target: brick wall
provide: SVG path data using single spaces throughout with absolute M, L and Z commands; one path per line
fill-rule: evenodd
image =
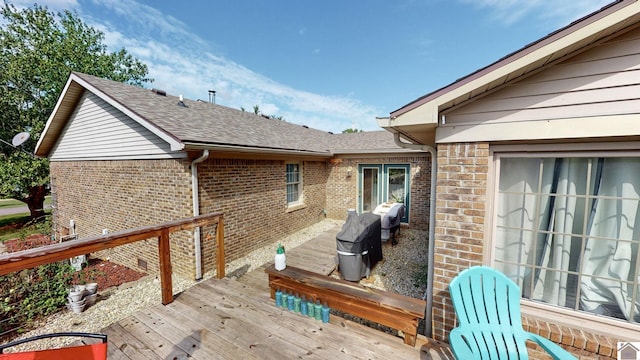
M 57 232 L 67 227 L 70 219 L 74 219 L 79 237 L 84 237 L 99 234 L 106 228 L 111 232 L 192 216 L 190 164 L 189 160 L 55 162 L 51 163 L 51 177 L 55 202 L 54 220 Z M 224 213 L 225 233 L 225 258 L 227 262 L 237 259 L 249 252 L 324 219 L 324 212 L 326 197 L 327 167 L 325 162 L 303 161 L 303 187 L 304 205 L 293 210 L 286 208 L 285 161 L 210 159 L 198 165 L 201 214 L 220 211 Z M 137 269 L 139 258 L 146 262 L 150 273 L 158 273 L 157 241 L 153 239 L 105 251 L 98 255 Z M 184 231 L 172 234 L 171 241 L 173 272 L 187 278 L 195 278 L 194 250 L 191 232 Z M 202 232 L 202 251 L 203 273 L 216 268 L 215 227 L 203 227 Z
M 449 332 L 455 325 L 455 314 L 448 290 L 448 284 L 461 271 L 471 266 L 483 264 L 483 249 L 485 227 L 487 182 L 489 171 L 489 145 L 485 143 L 472 143 L 468 144 L 446 144 L 438 146 L 438 161 L 435 234 L 435 246 L 432 321 L 434 340 L 447 341 Z M 615 357 L 616 347 L 616 339 L 590 333 L 584 330 L 572 329 L 536 319 L 523 317 L 523 325 L 526 330 L 539 334 L 556 342 L 574 354 L 584 359 L 609 359 Z M 548 359 L 543 350 L 533 345 L 530 349 L 530 357 L 536 359 Z
M 428 230 L 429 155 L 419 156 L 345 158 L 340 164 L 334 165 L 325 161 L 306 161 L 302 162 L 304 206 L 288 209 L 286 203 L 285 160 L 209 159 L 199 165 L 200 213 L 223 212 L 225 225 L 225 258 L 227 262 L 237 259 L 249 252 L 326 218 L 346 219 L 346 209 L 357 207 L 357 164 L 396 163 L 411 164 L 411 227 L 420 230 Z M 74 219 L 79 237 L 101 234 L 103 228 L 113 232 L 192 216 L 190 160 L 153 160 L 52 162 L 51 175 L 55 204 L 54 219 L 56 231 L 61 232 Z M 146 262 L 150 273 L 158 272 L 157 241 L 153 239 L 105 251 L 99 255 L 137 269 L 139 259 Z M 172 235 L 172 265 L 175 273 L 188 278 L 195 277 L 194 251 L 191 232 L 183 231 Z M 216 268 L 215 227 L 203 227 L 202 232 L 203 273 Z M 346 168 L 352 166 L 352 176 L 346 177 Z
M 209 159 L 199 165 L 199 177 L 201 213 L 223 211 L 225 218 L 225 257 L 227 262 L 237 259 L 249 252 L 271 243 L 290 234 L 324 219 L 323 211 L 325 207 L 326 198 L 327 164 L 323 161 L 306 161 L 302 162 L 304 205 L 291 210 L 287 208 L 286 191 L 285 162 L 278 160 Z M 214 238 L 203 242 L 203 263 L 205 272 L 213 269 L 215 257 Z
M 71 219 L 75 220 L 77 233 L 81 238 L 100 234 L 104 228 L 111 232 L 155 224 L 187 217 L 192 215 L 189 161 L 185 160 L 122 160 L 120 161 L 92 161 L 50 162 L 50 173 L 54 203 L 54 227 L 58 237 L 68 226 Z M 138 259 L 146 262 L 150 273 L 158 273 L 158 257 L 157 240 L 152 239 L 103 251 L 100 255 L 134 269 L 138 268 Z M 178 232 L 171 235 L 172 266 L 175 273 L 192 278 L 195 271 L 193 256 L 194 251 L 190 232 Z
M 454 144 L 452 145 L 439 145 L 437 151 L 438 166 L 436 192 L 436 216 L 433 297 L 433 335 L 435 339 L 446 341 L 449 331 L 455 326 L 455 315 L 448 291 L 448 284 L 461 271 L 471 266 L 482 264 L 485 207 L 489 149 L 488 144 Z
M 409 211 L 410 217 L 410 228 L 418 230 L 428 230 L 429 211 L 430 173 L 430 154 L 422 155 L 382 157 L 384 156 L 370 157 L 342 156 L 336 157 L 329 162 L 329 180 L 326 185 L 327 201 L 327 216 L 334 219 L 342 220 L 346 219 L 347 209 L 352 208 L 357 209 L 358 193 L 358 165 L 363 164 L 410 164 L 411 171 L 410 192 L 410 207 Z M 349 168 L 351 168 L 351 176 L 346 175 Z

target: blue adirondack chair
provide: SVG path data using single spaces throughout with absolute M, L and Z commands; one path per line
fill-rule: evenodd
M 538 335 L 525 331 L 522 326 L 520 307 L 520 288 L 503 274 L 489 267 L 475 266 L 461 272 L 449 285 L 449 289 L 458 321 L 458 326 L 451 331 L 449 337 L 451 349 L 457 359 L 528 359 L 528 355 L 525 341 L 530 340 L 538 344 L 555 359 L 577 359 L 552 341 Z

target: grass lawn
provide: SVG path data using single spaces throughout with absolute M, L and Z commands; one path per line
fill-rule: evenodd
M 48 226 L 46 221 L 42 220 L 35 223 L 30 223 L 30 213 L 27 211 L 23 213 L 4 215 L 0 215 L 0 242 L 3 242 L 9 239 L 20 238 L 36 233 L 49 233 L 51 229 L 47 229 Z M 24 203 L 13 199 L 0 199 L 0 208 L 9 208 L 27 206 Z M 51 204 L 51 198 L 49 196 L 45 198 L 45 205 Z M 51 210 L 46 210 L 46 214 L 50 214 Z
M 25 231 L 29 231 L 23 226 L 30 221 L 30 217 L 28 213 L 26 214 L 15 214 L 0 216 L 0 243 L 13 238 L 25 236 Z
M 50 209 L 45 212 L 49 215 L 45 218 L 41 218 L 38 222 L 31 222 L 29 214 L 17 214 L 0 216 L 0 243 L 10 239 L 19 238 L 23 238 L 33 234 L 47 234 L 51 233 L 50 222 L 46 219 L 50 217 Z
M 0 209 L 5 208 L 10 208 L 17 207 L 26 206 L 26 203 L 13 199 L 0 199 Z M 51 197 L 50 195 L 45 197 L 44 205 L 51 205 L 52 201 L 51 202 Z
M 9 208 L 22 206 L 26 206 L 26 204 L 20 201 L 12 199 L 0 199 L 0 208 Z

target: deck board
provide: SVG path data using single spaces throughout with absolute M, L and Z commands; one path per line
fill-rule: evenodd
M 416 347 L 405 345 L 402 338 L 335 316 L 327 324 L 275 306 L 270 294 L 267 275 L 263 269 L 270 264 L 265 265 L 236 279 L 229 278 L 204 280 L 175 297 L 174 302 L 165 306 L 158 304 L 143 310 L 102 330 L 109 336 L 109 359 L 184 359 L 286 359 L 293 358 L 316 359 L 453 359 L 448 347 L 428 340 L 419 335 Z M 287 249 L 287 264 L 329 276 L 335 269 L 335 236 L 340 229 L 339 225 L 295 248 Z
M 129 330 L 122 327 L 119 323 L 116 323 L 101 331 L 108 336 L 108 358 L 114 357 L 122 355 L 129 359 L 135 360 L 152 359 L 157 359 L 158 357 L 153 353 L 154 352 L 127 331 Z
M 350 358 L 360 358 L 369 359 L 373 357 L 392 358 L 405 352 L 403 350 L 411 349 L 407 355 L 414 353 L 414 348 L 408 347 L 398 349 L 396 341 L 403 341 L 399 338 L 388 342 L 379 340 L 376 336 L 367 336 L 364 341 L 361 333 L 342 332 L 344 325 L 341 321 L 334 321 L 330 324 L 324 324 L 316 320 L 305 317 L 299 314 L 277 308 L 267 293 L 259 293 L 252 291 L 247 291 L 246 285 L 234 283 L 222 284 L 209 282 L 203 285 L 203 290 L 210 290 L 203 294 L 217 293 L 218 299 L 236 302 L 235 309 L 250 317 L 254 316 L 264 322 L 275 321 L 293 332 L 278 331 L 278 336 L 283 336 L 285 340 L 295 338 L 297 342 L 304 344 L 310 352 L 317 354 L 319 350 L 331 349 L 350 356 Z M 359 347 L 354 354 L 351 349 L 343 345 L 355 342 L 369 346 Z M 314 348 L 319 343 L 317 339 L 321 337 L 322 349 Z M 268 317 L 261 316 L 255 312 L 270 313 Z M 209 289 L 204 289 L 205 285 Z
M 335 270 L 336 266 L 335 260 L 336 256 L 336 235 L 340 230 L 342 226 L 336 226 L 320 234 L 316 237 L 294 248 L 286 250 L 287 260 L 287 264 L 321 274 L 328 275 Z
M 214 301 L 208 298 L 203 299 L 201 293 L 191 291 L 182 295 L 181 301 L 177 301 L 167 306 L 173 308 L 182 315 L 202 322 L 204 327 L 214 335 L 251 353 L 254 357 L 271 359 L 296 358 L 300 355 L 305 353 L 304 349 L 295 343 L 290 343 L 272 334 L 279 330 L 278 325 L 272 321 L 264 321 L 259 318 L 249 318 L 248 308 L 244 309 L 245 316 L 239 316 L 230 310 L 239 304 L 226 298 L 220 302 Z M 233 356 L 229 357 L 225 354 L 222 358 L 233 358 Z

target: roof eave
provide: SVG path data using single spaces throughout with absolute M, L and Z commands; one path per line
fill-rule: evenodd
M 301 156 L 307 157 L 328 158 L 334 155 L 329 151 L 315 151 L 292 149 L 285 149 L 251 146 L 247 146 L 227 144 L 203 143 L 200 142 L 184 141 L 184 150 L 204 150 L 204 149 L 223 152 L 227 153 L 230 152 L 250 154 L 275 155 L 289 155 L 298 157 Z
M 84 90 L 78 89 L 78 93 L 72 94 L 69 90 L 74 85 L 73 76 L 70 76 L 65 85 L 52 112 L 49 117 L 35 147 L 34 154 L 39 157 L 47 157 L 57 138 L 62 131 L 64 125 L 59 124 L 59 118 L 68 117 L 75 107 L 77 102 Z M 56 124 L 60 125 L 56 129 Z
M 637 0 L 622 0 L 611 4 L 527 46 L 493 63 L 446 86 L 424 96 L 392 112 L 387 126 L 399 126 L 422 123 L 430 123 L 437 126 L 439 113 L 443 104 L 455 104 L 472 99 L 515 79 L 511 75 L 533 64 L 539 63 L 538 69 L 548 65 L 550 60 L 555 60 L 554 54 L 563 53 L 564 50 L 573 48 L 577 42 L 585 42 L 589 44 L 607 35 L 601 33 L 617 24 L 623 24 L 627 20 L 638 16 L 640 5 Z M 535 69 L 527 69 L 527 75 Z M 627 7 L 629 11 L 619 11 Z
M 390 148 L 386 149 L 347 149 L 335 150 L 332 155 L 362 155 L 383 154 L 389 154 L 412 153 L 419 153 L 422 151 L 400 148 Z
M 48 120 L 36 146 L 35 154 L 40 157 L 47 157 L 58 139 L 76 106 L 79 99 L 84 91 L 86 90 L 91 92 L 119 110 L 168 143 L 172 151 L 179 151 L 184 149 L 184 144 L 177 138 L 136 113 L 124 105 L 120 103 L 98 88 L 75 73 L 71 73 L 54 109 Z M 70 91 L 75 86 L 79 86 L 84 90 L 76 92 Z

